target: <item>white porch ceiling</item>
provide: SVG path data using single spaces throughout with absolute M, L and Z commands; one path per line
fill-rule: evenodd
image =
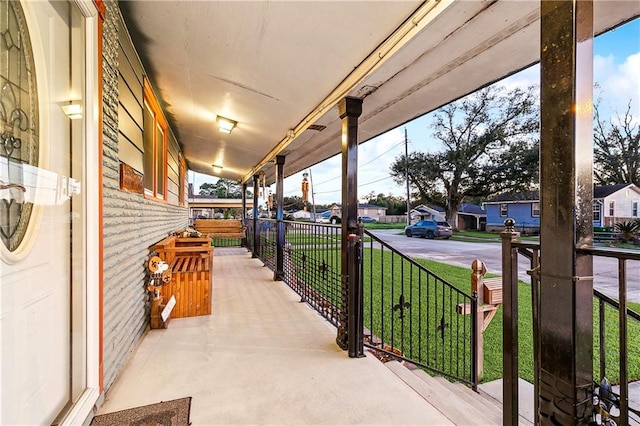
M 425 1 L 276 1 L 272 2 L 214 1 L 120 1 L 122 13 L 149 77 L 155 87 L 191 170 L 213 175 L 212 164 L 224 166 L 218 176 L 236 180 L 250 179 L 252 174 L 264 169 L 269 183 L 273 181 L 275 154 L 286 155 L 284 170 L 287 177 L 340 152 L 340 123 L 335 102 L 347 95 L 363 97 L 363 113 L 360 119 L 359 140 L 363 142 L 538 61 L 539 55 L 539 2 L 531 0 L 470 1 L 466 0 Z M 640 14 L 640 1 L 595 0 L 595 25 L 598 35 Z M 230 135 L 219 133 L 214 125 L 216 114 L 235 120 L 239 123 Z M 327 126 L 323 131 L 307 129 L 311 125 Z

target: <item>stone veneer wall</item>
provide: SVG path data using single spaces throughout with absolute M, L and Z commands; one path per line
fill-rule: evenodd
M 188 208 L 145 199 L 143 195 L 120 190 L 119 181 L 118 132 L 118 40 L 117 33 L 121 16 L 116 1 L 106 1 L 106 17 L 103 29 L 103 223 L 104 252 L 103 333 L 103 354 L 104 390 L 108 390 L 142 337 L 149 324 L 149 300 L 145 280 L 146 266 L 150 252 L 149 247 L 165 237 L 172 231 L 188 226 Z

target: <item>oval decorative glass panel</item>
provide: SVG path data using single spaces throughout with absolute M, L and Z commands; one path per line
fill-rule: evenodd
M 11 252 L 15 251 L 23 241 L 32 214 L 35 185 L 35 179 L 39 156 L 38 129 L 38 97 L 33 52 L 23 10 L 19 1 L 0 1 L 0 199 L 0 238 L 4 246 Z

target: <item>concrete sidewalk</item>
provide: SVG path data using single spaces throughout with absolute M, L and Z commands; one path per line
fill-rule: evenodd
M 283 283 L 272 281 L 272 272 L 241 248 L 216 248 L 214 259 L 213 315 L 172 320 L 167 330 L 150 330 L 109 392 L 98 414 L 184 397 L 192 396 L 191 417 L 193 425 L 232 424 L 435 424 L 453 424 L 370 354 L 363 359 L 351 359 L 335 344 L 336 330 L 300 300 L 298 296 Z

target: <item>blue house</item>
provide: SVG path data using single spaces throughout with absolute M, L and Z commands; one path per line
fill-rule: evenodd
M 516 201 L 501 201 L 485 202 L 484 207 L 487 217 L 486 232 L 500 232 L 504 230 L 504 221 L 508 218 L 514 219 L 516 224 L 516 230 L 524 234 L 538 234 L 540 229 L 540 205 L 539 200 L 521 200 Z
M 494 200 L 483 203 L 483 206 L 486 213 L 486 232 L 500 232 L 504 230 L 504 221 L 508 218 L 515 219 L 516 230 L 524 234 L 539 234 L 540 228 L 540 207 L 539 196 L 536 191 L 530 191 L 528 192 L 513 194 L 504 194 L 497 196 Z
M 504 228 L 504 219 L 511 218 L 515 220 L 517 230 L 524 234 L 539 234 L 539 228 L 540 204 L 537 192 L 529 192 L 513 195 L 499 195 L 495 200 L 483 203 L 487 218 L 486 232 L 501 232 Z M 593 197 L 593 227 L 612 227 L 618 222 L 640 219 L 640 188 L 633 184 L 623 183 L 614 185 L 600 186 L 594 186 Z

